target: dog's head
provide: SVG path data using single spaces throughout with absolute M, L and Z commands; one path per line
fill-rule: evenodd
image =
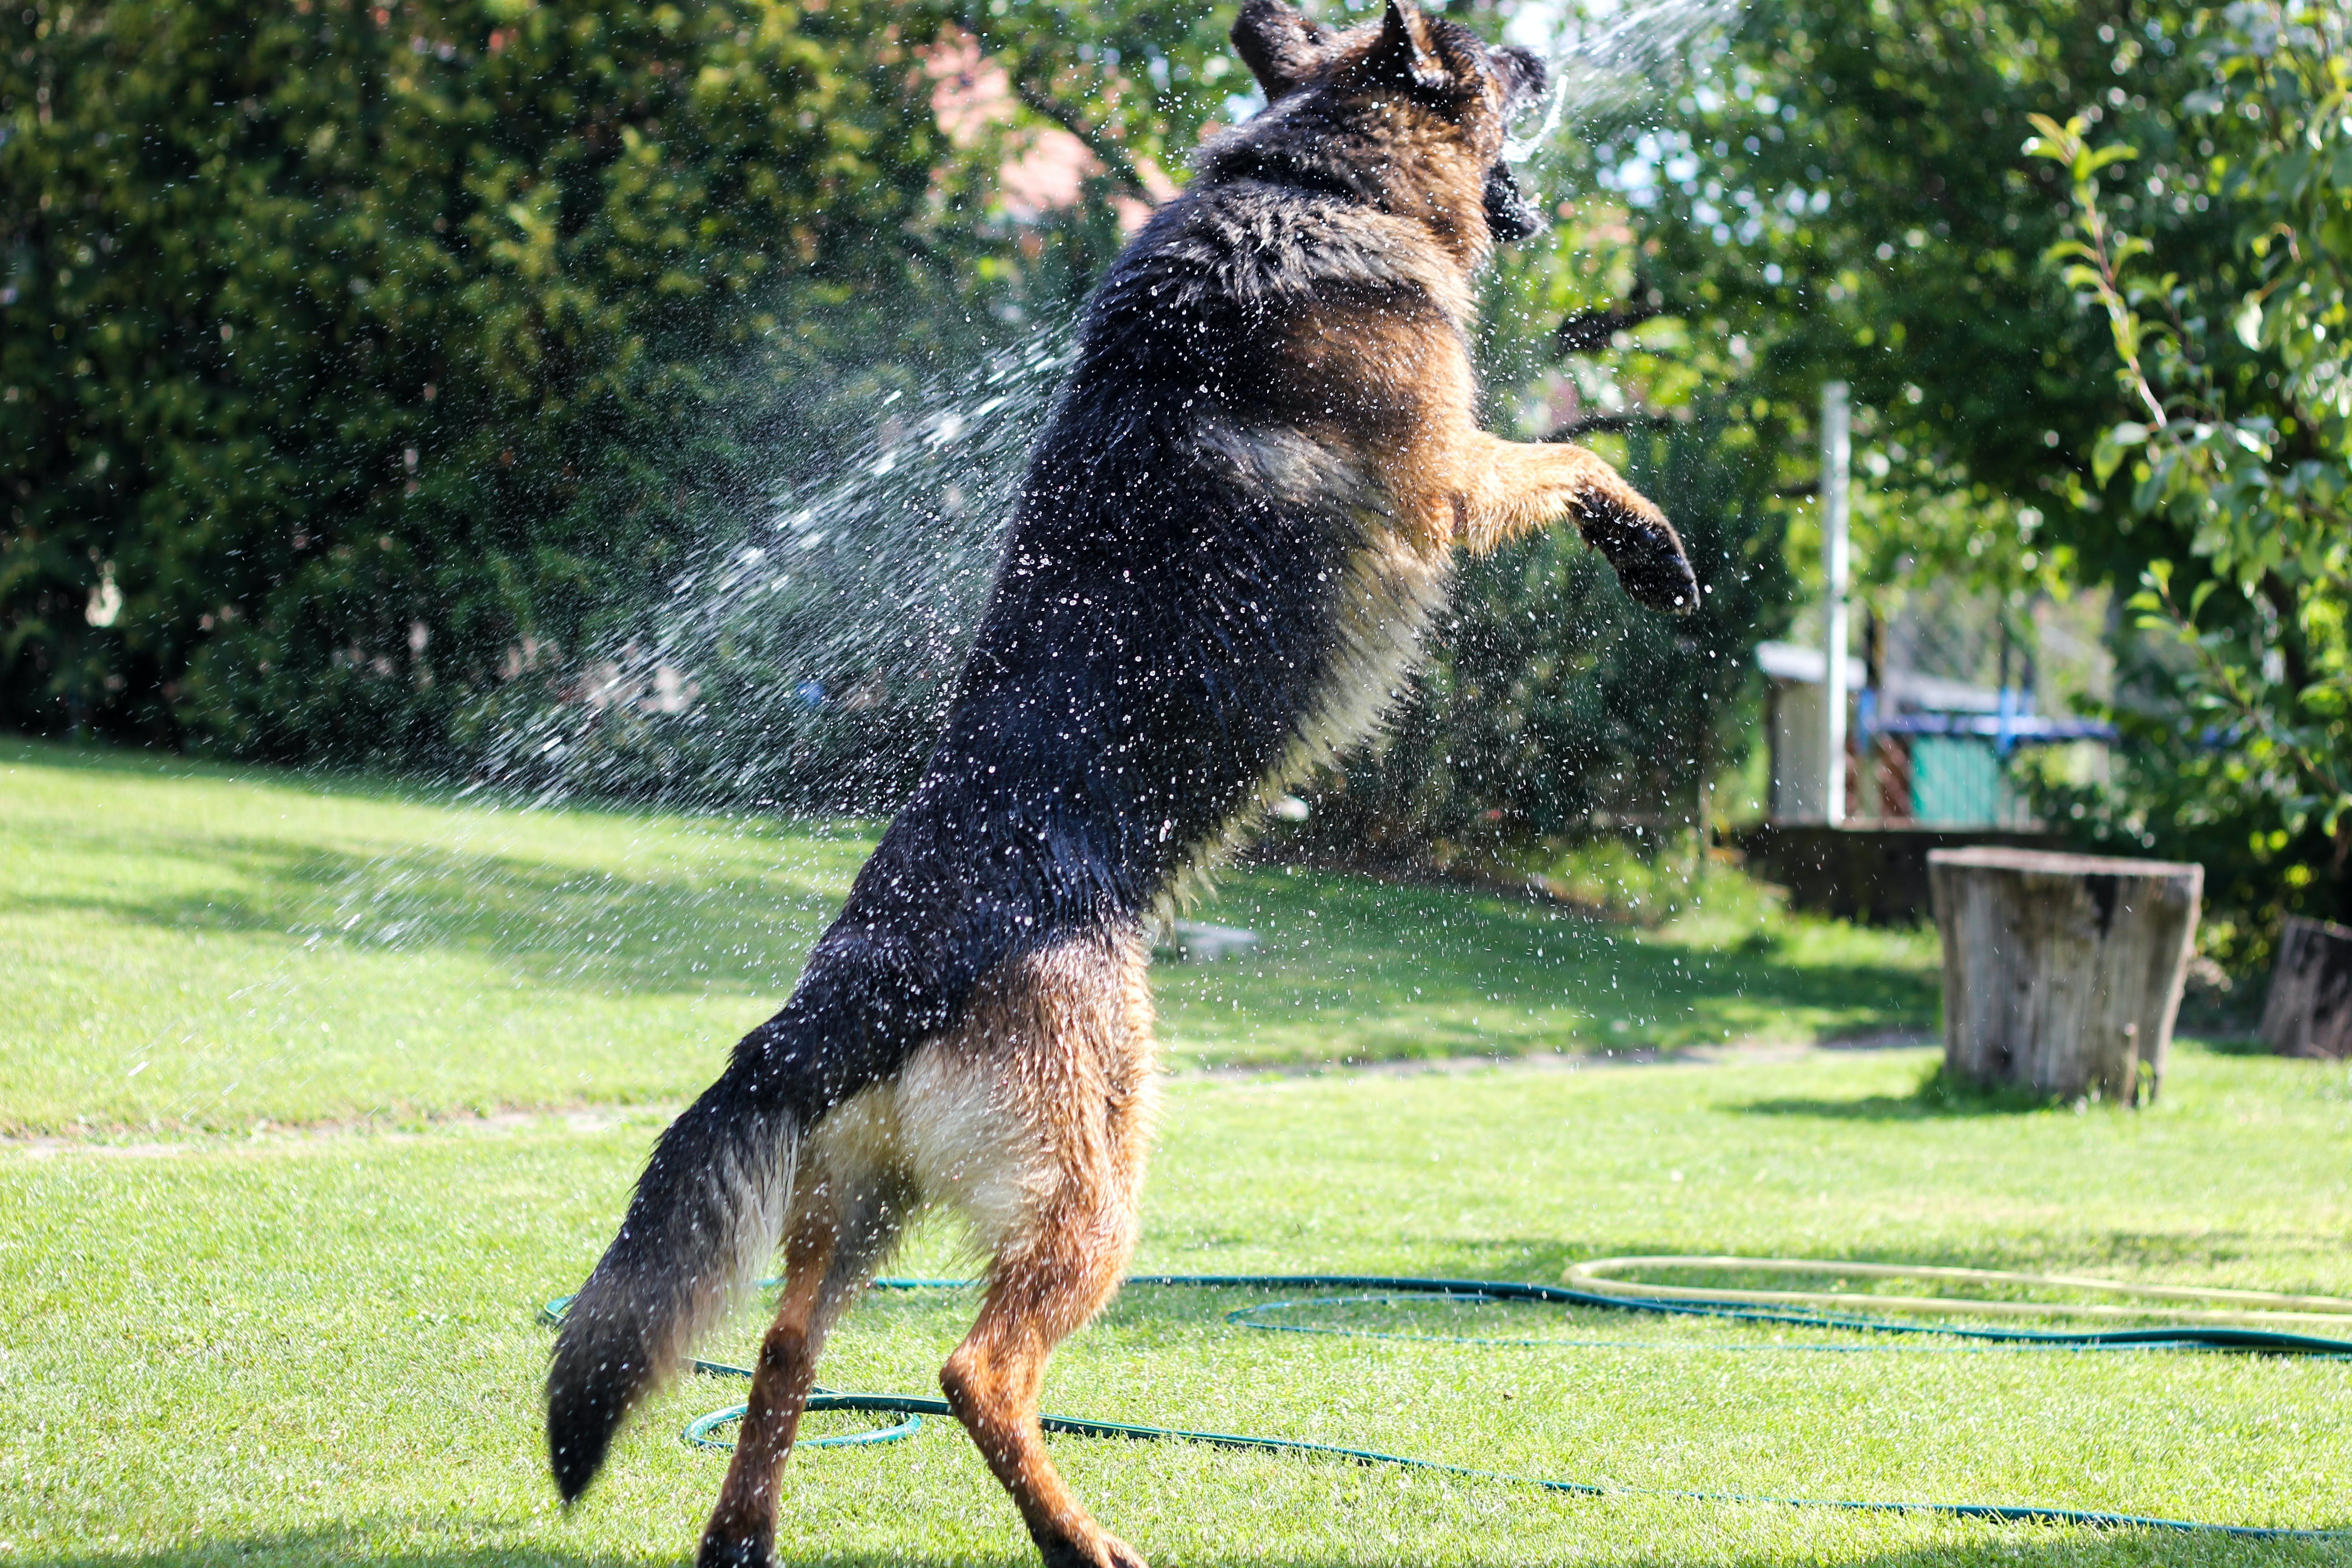
M 1545 226 L 1541 216 L 1518 190 L 1501 154 L 1510 123 L 1538 101 L 1547 86 L 1547 68 L 1531 51 L 1515 47 L 1492 47 L 1460 23 L 1426 16 L 1404 0 L 1390 0 L 1381 20 L 1339 32 L 1309 20 L 1284 0 L 1244 0 L 1232 31 L 1233 44 L 1274 105 L 1300 93 L 1318 96 L 1321 116 L 1349 131 L 1366 153 L 1381 157 L 1409 141 L 1428 175 L 1444 180 L 1448 162 L 1461 162 L 1475 177 L 1490 236 L 1498 244 L 1527 238 Z

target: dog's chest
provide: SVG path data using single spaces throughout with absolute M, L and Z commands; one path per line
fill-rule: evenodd
M 1349 555 L 1332 610 L 1335 632 L 1325 668 L 1319 671 L 1299 725 L 1305 765 L 1323 763 L 1371 736 L 1412 676 L 1430 623 L 1444 603 L 1452 577 L 1448 555 L 1413 547 L 1382 526 Z

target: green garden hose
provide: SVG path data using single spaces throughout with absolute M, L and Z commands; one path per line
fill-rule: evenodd
M 1429 1340 L 1465 1344 L 1601 1345 L 1607 1341 L 1515 1341 L 1416 1335 L 1268 1321 L 1271 1315 L 1300 1307 L 1418 1296 L 1470 1303 L 1517 1301 L 1959 1341 L 1958 1350 L 2104 1352 L 2179 1350 L 2352 1359 L 2352 1341 L 2263 1328 L 2271 1321 L 2352 1329 L 2352 1300 L 2164 1287 L 2000 1271 L 1724 1257 L 1648 1256 L 1595 1260 L 1570 1267 L 1568 1285 L 1358 1275 L 1143 1275 L 1129 1278 L 1128 1286 L 1267 1290 L 1359 1291 L 1374 1294 L 1263 1303 L 1226 1312 L 1226 1321 L 1255 1330 Z M 1513 1474 L 1329 1444 L 1045 1415 L 1039 1421 L 1047 1433 L 1085 1436 L 1181 1440 L 1223 1447 L 1336 1458 L 1592 1497 L 1629 1496 L 1891 1513 L 1925 1513 L 1967 1520 L 2182 1531 L 2272 1541 L 2352 1541 L 2352 1530 L 2231 1525 L 2042 1505 L 1821 1499 L 1622 1486 Z M 1736 1268 L 2102 1290 L 2154 1300 L 2227 1302 L 2223 1309 L 2137 1306 L 2105 1310 L 1945 1297 L 1886 1297 L 1848 1292 L 1757 1292 L 1636 1284 L 1611 1275 L 1675 1268 Z M 952 1414 L 938 1397 L 817 1389 L 806 1403 L 810 1411 L 857 1412 L 896 1416 L 892 1425 L 860 1433 L 802 1439 L 797 1447 L 866 1446 L 898 1440 L 919 1431 L 923 1416 Z M 2091 1331 L 2000 1329 L 1905 1321 L 1835 1310 L 1852 1307 L 1976 1314 L 1989 1311 L 2173 1317 L 2183 1321 L 2155 1327 Z M 692 1447 L 727 1450 L 732 1444 L 712 1434 L 741 1418 L 739 1405 L 696 1418 L 680 1435 Z M 881 1279 L 875 1288 L 905 1290 L 960 1288 L 965 1280 Z M 1809 1342 L 1754 1349 L 1837 1351 L 1929 1347 Z M 698 1359 L 690 1364 L 698 1373 L 749 1378 L 751 1369 Z M 573 1299 L 562 1296 L 541 1309 L 547 1321 L 559 1322 Z

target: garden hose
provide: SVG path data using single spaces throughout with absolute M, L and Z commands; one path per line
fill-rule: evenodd
M 1562 1287 L 1503 1281 L 1328 1274 L 1133 1276 L 1128 1287 L 1370 1292 L 1373 1294 L 1265 1303 L 1229 1310 L 1226 1321 L 1252 1329 L 1473 1344 L 1603 1345 L 1628 1342 L 1493 1340 L 1291 1324 L 1265 1321 L 1286 1309 L 1432 1296 L 1465 1304 L 1517 1301 L 1965 1342 L 1960 1349 L 2096 1352 L 2177 1350 L 2352 1359 L 2352 1340 L 2263 1328 L 2272 1321 L 2352 1330 L 2352 1300 L 2157 1286 L 2004 1271 L 1728 1257 L 1654 1255 L 1593 1260 L 1570 1266 Z M 1636 1487 L 1513 1474 L 1349 1447 L 1267 1436 L 1175 1428 L 1047 1414 L 1039 1422 L 1047 1434 L 1192 1442 L 1227 1448 L 1328 1458 L 1590 1497 L 1622 1496 L 1892 1513 L 1923 1513 L 1966 1520 L 2195 1532 L 2242 1540 L 2352 1542 L 2352 1530 L 2231 1525 L 2045 1505 L 1825 1499 Z M 1944 1297 L 1893 1297 L 1857 1292 L 1764 1292 L 1638 1284 L 1612 1275 L 1672 1268 L 1743 1269 L 2105 1291 L 2151 1300 L 2225 1302 L 2227 1308 L 2085 1307 Z M 922 1416 L 952 1415 L 940 1397 L 814 1389 L 805 1408 L 889 1415 L 895 1423 L 866 1432 L 800 1439 L 801 1447 L 867 1446 L 898 1440 L 919 1431 Z M 1860 1307 L 1958 1314 L 2166 1315 L 2177 1321 L 2146 1328 L 2087 1331 L 2001 1329 L 1905 1321 L 1844 1311 Z M 724 1450 L 733 1445 L 714 1434 L 741 1418 L 744 1405 L 698 1416 L 680 1435 L 690 1447 Z M 971 1281 L 885 1278 L 874 1288 L 902 1290 L 961 1288 Z M 698 1359 L 689 1363 L 698 1374 L 749 1378 L 749 1368 Z M 1755 1349 L 1845 1351 L 1898 1348 L 1809 1342 Z M 573 1298 L 547 1302 L 543 1319 L 559 1323 Z
M 2063 1275 L 2044 1275 L 1976 1268 L 1718 1256 L 1639 1256 L 1591 1260 L 1571 1265 L 1563 1278 L 1570 1286 L 1592 1293 L 1656 1301 L 1717 1302 L 1838 1310 L 1865 1305 L 1882 1310 L 1969 1315 L 2116 1318 L 2163 1316 L 2183 1323 L 2258 1326 L 2284 1323 L 2352 1331 L 2352 1300 L 2235 1289 L 2146 1285 Z M 1887 1296 L 1859 1292 L 1780 1292 L 1665 1286 L 1609 1278 L 1629 1270 L 1699 1268 L 1891 1279 L 1933 1279 L 1958 1285 L 2015 1286 L 2094 1291 L 2142 1298 L 2142 1304 L 2076 1304 L 1948 1297 Z M 2200 1301 L 2225 1303 L 2225 1309 L 2193 1309 L 2159 1303 Z

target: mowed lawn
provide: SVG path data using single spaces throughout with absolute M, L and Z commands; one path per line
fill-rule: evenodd
M 574 1287 L 606 1239 L 662 1115 L 777 996 L 863 849 L 851 832 L 597 812 L 520 813 L 358 785 L 25 747 L 0 776 L 0 1114 L 19 1136 L 0 1145 L 0 1564 L 394 1563 L 408 1568 L 632 1568 L 686 1557 L 725 1463 L 677 1436 L 740 1385 L 693 1378 L 660 1396 L 623 1439 L 600 1486 L 567 1516 L 545 1480 L 536 1398 L 548 1343 L 537 1304 Z M 1934 994 L 1921 938 L 1698 920 L 1657 934 L 1572 924 L 1534 906 L 1262 871 L 1234 880 L 1215 917 L 1267 931 L 1265 961 L 1160 972 L 1178 1062 L 1339 1058 L 1441 1048 L 1570 1053 L 1570 1062 L 1443 1072 L 1180 1075 L 1170 1083 L 1138 1268 L 1175 1272 L 1367 1272 L 1552 1280 L 1580 1257 L 1723 1252 L 2083 1272 L 2130 1279 L 2352 1295 L 2352 1068 L 2184 1045 L 2153 1108 L 2014 1110 L 1917 1091 L 1935 1058 L 1923 1048 L 1762 1053 L 1710 1064 L 1614 1066 L 1613 1044 L 1791 1040 L 1931 1020 Z M 2352 1361 L 1793 1347 L 1862 1341 L 1765 1327 L 1497 1308 L 1314 1305 L 1261 1314 L 1297 1327 L 1366 1326 L 1404 1339 L 1255 1332 L 1222 1314 L 1286 1297 L 1139 1288 L 1063 1350 L 1047 1407 L 1134 1421 L 1298 1437 L 1632 1489 L 2063 1505 L 2247 1524 L 2352 1527 Z M 1521 1486 L 1181 1446 L 1055 1438 L 1055 1457 L 1106 1522 L 1161 1564 L 1575 1564 L 1751 1568 L 2352 1563 L 2352 1542 L 2284 1543 L 1618 1495 L 1572 1498 Z M 784 1562 L 1017 1565 L 1034 1562 L 1010 1507 L 959 1430 L 937 1420 L 903 1444 L 796 1457 L 782 1505 Z M 968 1295 L 873 1295 L 844 1324 L 821 1376 L 833 1386 L 927 1393 L 971 1310 Z M 919 1231 L 902 1272 L 962 1272 L 950 1225 Z M 588 1108 L 484 1121 L 425 1112 L 520 1106 Z M 757 1334 L 749 1312 L 711 1350 L 741 1360 Z M 1422 1033 L 1382 1034 L 1412 1005 Z
M 873 825 L 576 808 L 555 811 L 291 773 L 209 767 L 163 755 L 0 743 L 0 1133 L 244 1130 L 253 1123 L 410 1118 L 519 1107 L 683 1102 L 714 1074 L 733 1040 L 779 1006 L 871 843 Z M 1262 945 L 1243 960 L 1160 967 L 1157 984 L 1171 1066 L 1340 1062 L 1435 1056 L 1592 1053 L 1924 1030 L 1935 1024 L 1933 937 L 1757 916 L 1752 895 L 1655 931 L 1601 924 L 1541 904 L 1337 876 L 1259 869 L 1232 873 L 1201 917 L 1256 930 Z
M 0 1151 L 0 1561 L 48 1563 L 656 1564 L 688 1552 L 724 1463 L 677 1440 L 692 1415 L 740 1398 L 740 1385 L 694 1378 L 653 1402 L 583 1508 L 562 1515 L 543 1473 L 536 1404 L 547 1344 L 535 1305 L 575 1285 L 609 1234 L 658 1119 L 644 1112 L 598 1131 L 546 1124 L 213 1141 L 173 1152 Z M 1139 1266 L 1183 1272 L 1353 1270 L 1549 1280 L 1578 1256 L 1714 1250 L 2095 1271 L 2120 1277 L 2352 1293 L 2352 1086 L 2343 1067 L 2187 1052 L 2154 1110 L 1937 1116 L 1911 1095 L 1927 1055 L 1913 1049 L 1760 1064 L 1181 1081 L 1171 1084 Z M 1344 1443 L 1529 1474 L 1768 1495 L 2057 1503 L 2245 1523 L 2352 1527 L 2352 1363 L 2166 1353 L 1816 1353 L 1773 1347 L 1804 1333 L 1520 1310 L 1388 1312 L 1380 1327 L 1462 1336 L 1609 1341 L 1605 1345 L 1486 1346 L 1253 1332 L 1220 1319 L 1249 1295 L 1139 1289 L 1063 1350 L 1047 1384 L 1049 1409 Z M 1180 1446 L 1055 1438 L 1055 1455 L 1102 1516 L 1161 1564 L 1969 1565 L 2346 1563 L 2352 1543 L 2287 1544 L 1627 1497 L 1580 1500 L 1514 1486 Z M 1025 1564 L 1014 1515 L 960 1432 L 936 1420 L 908 1443 L 796 1458 L 783 1503 L 785 1562 Z M 822 1374 L 834 1386 L 928 1393 L 971 1306 L 956 1295 L 868 1298 L 845 1323 Z M 944 1224 L 921 1232 L 901 1267 L 921 1274 L 961 1268 Z M 748 1315 L 713 1351 L 748 1357 L 757 1323 Z

